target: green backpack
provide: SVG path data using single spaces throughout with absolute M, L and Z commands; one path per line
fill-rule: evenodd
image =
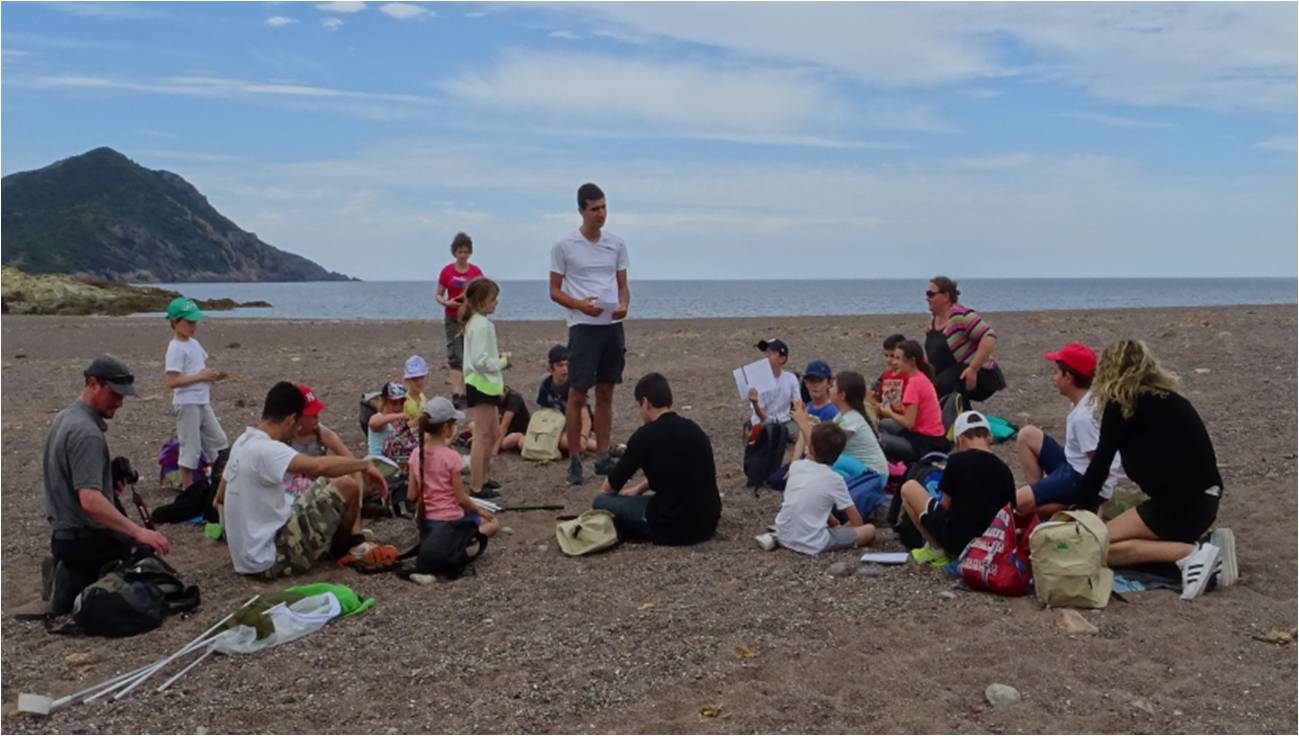
M 560 438 L 564 431 L 566 419 L 564 414 L 554 409 L 542 409 L 533 414 L 530 419 L 520 455 L 525 459 L 544 463 L 560 459 L 562 455 L 559 446 Z

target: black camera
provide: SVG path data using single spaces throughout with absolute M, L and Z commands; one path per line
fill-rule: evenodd
M 134 485 L 139 482 L 140 478 L 138 471 L 132 465 L 128 458 L 120 456 L 112 460 L 110 467 L 113 484 L 115 486 L 122 482 L 128 485 Z

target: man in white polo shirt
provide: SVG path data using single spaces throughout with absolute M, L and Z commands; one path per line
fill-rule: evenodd
M 553 301 L 566 308 L 569 333 L 569 389 L 566 410 L 568 448 L 580 448 L 581 414 L 587 404 L 588 391 L 594 386 L 596 393 L 594 425 L 598 457 L 594 467 L 595 474 L 607 475 L 615 464 L 608 456 L 612 426 L 612 399 L 614 385 L 621 382 L 624 365 L 625 337 L 622 322 L 629 308 L 630 296 L 627 280 L 628 255 L 625 241 L 603 229 L 607 215 L 605 195 L 596 184 L 588 183 L 578 188 L 577 197 L 582 223 L 579 228 L 556 243 L 551 251 L 550 296 Z M 583 483 L 582 451 L 570 452 L 570 465 L 567 479 L 570 486 Z
M 297 452 L 286 442 L 293 437 L 307 401 L 295 384 L 279 382 L 268 391 L 261 419 L 255 427 L 248 427 L 233 445 L 217 496 L 217 504 L 224 504 L 224 524 L 229 550 L 236 572 L 270 578 L 304 572 L 327 550 L 339 556 L 364 540 L 350 535 L 361 504 L 359 487 L 349 485 L 345 494 L 327 480 L 360 472 L 387 493 L 386 481 L 367 459 L 338 456 L 315 457 Z M 315 484 L 294 498 L 286 492 L 286 480 L 294 474 L 318 478 Z

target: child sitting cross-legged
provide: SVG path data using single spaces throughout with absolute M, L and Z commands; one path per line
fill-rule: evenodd
M 434 397 L 427 402 L 419 418 L 420 440 L 418 450 L 411 455 L 409 462 L 408 500 L 419 505 L 421 523 L 429 526 L 458 520 L 463 518 L 475 522 L 483 535 L 490 537 L 498 532 L 501 526 L 492 514 L 477 506 L 466 492 L 461 474 L 464 459 L 448 446 L 456 432 L 457 422 L 464 419 L 464 413 L 455 409 L 451 401 L 444 397 Z
M 875 537 L 876 527 L 863 521 L 850 496 L 844 479 L 829 466 L 843 451 L 848 439 L 846 432 L 834 423 L 827 422 L 816 425 L 811 431 L 807 450 L 808 458 L 792 462 L 781 508 L 776 519 L 775 540 L 769 535 L 758 535 L 759 544 L 766 549 L 774 549 L 775 543 L 805 554 L 813 555 L 825 552 L 869 545 Z M 835 512 L 841 512 L 846 521 L 841 522 Z

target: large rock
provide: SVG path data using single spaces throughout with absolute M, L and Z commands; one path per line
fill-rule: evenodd
M 91 280 L 63 275 L 30 275 L 13 268 L 5 267 L 0 278 L 0 311 L 6 314 L 64 315 L 124 315 L 143 312 L 163 312 L 170 301 L 181 294 L 170 290 Z M 229 299 L 198 300 L 199 307 L 206 310 L 227 310 L 239 307 L 271 306 L 264 302 L 241 304 Z
M 985 690 L 985 697 L 989 703 L 995 707 L 1002 707 L 1016 704 L 1021 701 L 1021 696 L 1018 690 L 1010 686 L 999 683 L 992 683 Z

